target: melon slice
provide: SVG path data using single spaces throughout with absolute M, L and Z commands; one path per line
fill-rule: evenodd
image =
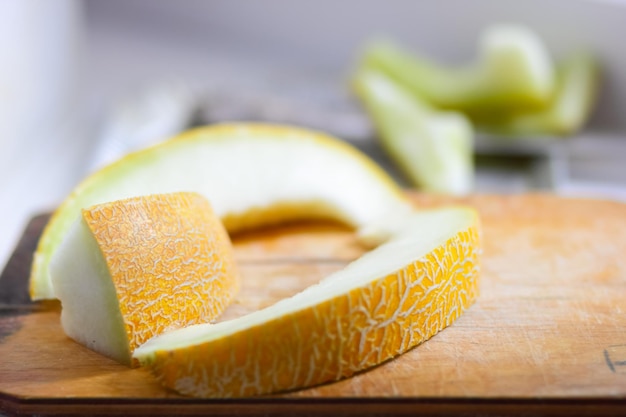
M 370 115 L 385 150 L 404 172 L 413 185 L 429 192 L 459 195 L 470 193 L 474 186 L 473 139 L 473 130 L 469 121 L 462 113 L 449 111 L 436 110 L 418 97 L 411 94 L 382 72 L 363 67 L 354 74 L 352 81 L 357 95 Z
M 135 350 L 134 356 L 143 365 L 148 366 L 163 385 L 186 395 L 204 397 L 242 397 L 306 387 L 343 378 L 392 358 L 426 340 L 456 320 L 478 295 L 480 242 L 479 221 L 473 209 L 452 207 L 433 211 L 416 212 L 399 219 L 389 219 L 394 226 L 388 241 L 315 285 L 290 298 L 282 300 L 269 307 L 239 318 L 218 323 L 192 326 L 157 336 Z
M 54 294 L 62 303 L 61 323 L 66 334 L 85 346 L 125 364 L 130 364 L 133 351 L 150 338 L 168 330 L 211 321 L 224 311 L 238 290 L 238 277 L 229 236 L 205 199 L 196 193 L 175 193 L 171 194 L 145 196 L 105 203 L 82 210 L 78 219 L 73 223 L 52 259 L 50 269 Z
M 501 24 L 490 27 L 480 37 L 480 55 L 474 63 L 455 68 L 442 65 L 404 49 L 388 41 L 380 41 L 370 44 L 366 49 L 361 64 L 382 71 L 403 85 L 417 96 L 437 107 L 458 110 L 468 113 L 474 113 L 524 110 L 543 107 L 551 97 L 554 89 L 555 79 L 553 64 L 546 47 L 538 36 L 526 26 Z
M 556 89 L 551 99 L 544 108 L 529 112 L 525 112 L 502 115 L 496 119 L 477 120 L 479 127 L 484 130 L 504 135 L 534 137 L 546 135 L 557 135 L 564 136 L 573 134 L 579 131 L 589 119 L 599 89 L 599 65 L 595 58 L 587 52 L 580 51 L 572 54 L 559 63 L 557 67 L 557 82 Z
M 206 197 L 229 232 L 297 219 L 332 218 L 358 229 L 375 220 L 410 210 L 410 205 L 402 191 L 378 165 L 354 148 L 342 141 L 319 133 L 291 127 L 253 124 L 226 124 L 194 129 L 166 142 L 130 155 L 94 173 L 81 183 L 56 211 L 44 231 L 35 254 L 30 279 L 30 292 L 32 300 L 54 298 L 50 282 L 49 262 L 81 209 L 97 204 L 141 195 L 182 191 L 195 191 Z

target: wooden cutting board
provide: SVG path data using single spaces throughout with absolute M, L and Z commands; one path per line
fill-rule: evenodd
M 343 381 L 278 395 L 236 400 L 204 400 L 185 398 L 160 387 L 145 369 L 129 369 L 86 349 L 65 337 L 59 324 L 58 303 L 28 304 L 25 289 L 34 245 L 47 218 L 34 218 L 0 279 L 0 363 L 0 411 L 11 414 L 100 414 L 147 415 L 331 413 L 335 415 L 394 414 L 421 414 L 438 415 L 475 414 L 626 415 L 626 204 L 608 201 L 564 199 L 546 195 L 474 196 L 461 201 L 478 208 L 483 222 L 484 242 L 480 298 L 459 320 L 432 339 L 395 359 Z M 288 226 L 240 236 L 235 239 L 237 258 L 243 273 L 242 292 L 223 318 L 231 318 L 266 306 L 298 292 L 363 253 L 351 232 L 336 225 L 319 223 Z M 429 208 L 452 202 L 448 199 L 414 195 L 416 204 Z

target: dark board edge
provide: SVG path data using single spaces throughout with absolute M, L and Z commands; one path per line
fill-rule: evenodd
M 8 260 L 4 269 L 0 277 L 0 311 L 14 308 L 16 306 L 28 306 L 33 304 L 30 300 L 28 289 L 28 279 L 33 258 L 38 242 L 42 232 L 50 217 L 50 214 L 41 214 L 32 218 L 27 225 L 11 256 Z
M 0 408 L 10 416 L 82 416 L 144 415 L 163 416 L 167 415 L 274 416 L 304 415 L 311 416 L 331 415 L 338 416 L 403 416 L 407 415 L 422 416 L 626 416 L 626 398 L 585 398 L 571 399 L 549 398 L 445 398 L 362 398 L 286 398 L 282 397 L 204 400 L 189 398 L 136 399 L 76 398 L 58 399 L 19 399 L 0 396 Z

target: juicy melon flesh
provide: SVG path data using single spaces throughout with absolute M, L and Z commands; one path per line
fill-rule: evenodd
M 224 311 L 238 290 L 238 276 L 230 240 L 219 219 L 214 215 L 208 202 L 200 195 L 193 193 L 176 193 L 163 195 L 152 195 L 105 203 L 82 210 L 51 261 L 50 271 L 55 295 L 62 303 L 61 323 L 67 335 L 89 348 L 125 364 L 131 364 L 131 352 L 150 338 L 168 330 L 211 321 Z
M 229 232 L 291 220 L 329 218 L 343 222 L 357 229 L 386 216 L 408 210 L 410 206 L 402 191 L 382 169 L 366 156 L 344 142 L 322 134 L 294 127 L 253 124 L 225 124 L 193 129 L 171 140 L 127 156 L 90 176 L 81 183 L 55 212 L 43 233 L 34 257 L 30 280 L 30 292 L 32 300 L 54 298 L 50 284 L 49 267 L 50 259 L 56 253 L 63 238 L 82 209 L 100 203 L 149 194 L 188 191 L 198 192 L 207 198 Z
M 196 325 L 166 333 L 150 340 L 135 351 L 134 356 L 143 365 L 148 366 L 163 385 L 186 395 L 202 397 L 241 397 L 301 388 L 344 378 L 394 357 L 423 342 L 454 322 L 474 301 L 478 294 L 480 242 L 479 221 L 475 210 L 464 208 L 448 208 L 412 213 L 400 219 L 388 219 L 393 226 L 389 240 L 339 271 L 290 298 L 248 315 L 215 324 Z

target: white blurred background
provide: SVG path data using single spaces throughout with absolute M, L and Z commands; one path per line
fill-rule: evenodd
M 30 216 L 52 210 L 88 172 L 131 149 L 157 141 L 193 124 L 233 119 L 256 119 L 284 121 L 323 129 L 350 141 L 393 169 L 379 150 L 368 123 L 353 102 L 346 85 L 346 78 L 362 44 L 373 35 L 385 34 L 444 63 L 460 64 L 473 58 L 479 32 L 490 24 L 506 22 L 526 24 L 537 32 L 557 58 L 578 45 L 594 51 L 602 66 L 602 86 L 597 106 L 587 128 L 561 146 L 529 150 L 524 158 L 499 156 L 496 150 L 482 150 L 502 160 L 497 165 L 478 165 L 476 192 L 520 192 L 538 190 L 563 194 L 626 200 L 626 56 L 623 45 L 626 34 L 626 2 L 603 0 L 439 0 L 349 0 L 343 1 L 265 0 L 259 3 L 240 0 L 108 0 L 0 0 L 0 232 L 0 269 L 6 261 Z

